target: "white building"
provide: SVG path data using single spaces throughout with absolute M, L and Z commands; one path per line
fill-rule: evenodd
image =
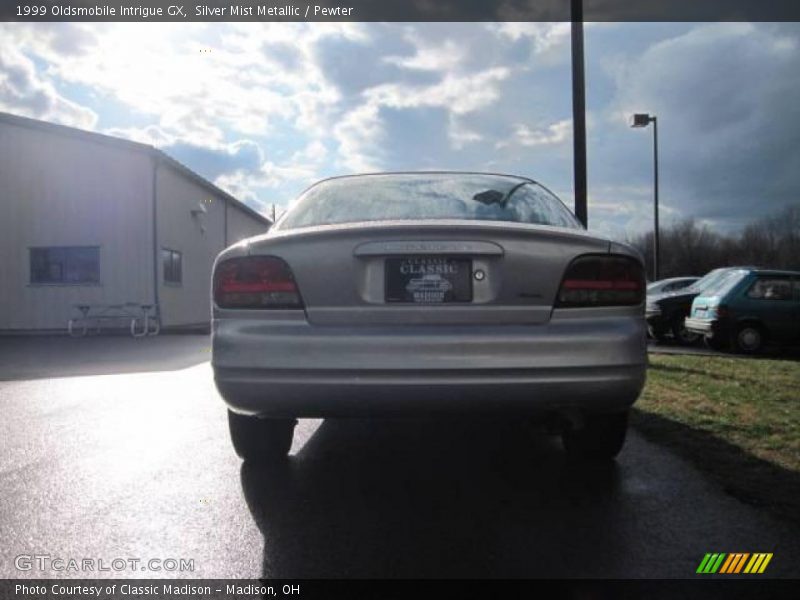
M 226 246 L 269 229 L 270 221 L 162 152 L 147 145 L 0 112 L 0 331 L 64 330 L 79 303 L 93 305 L 134 303 L 158 305 L 162 328 L 207 326 L 210 319 L 210 278 L 213 259 Z

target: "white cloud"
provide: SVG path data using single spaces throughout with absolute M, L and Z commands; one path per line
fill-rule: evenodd
M 564 61 L 569 55 L 565 51 L 570 42 L 571 30 L 571 23 L 525 22 L 493 23 L 488 27 L 500 36 L 515 42 L 528 39 L 531 43 L 531 57 L 534 64 L 540 66 Z
M 385 136 L 384 128 L 379 115 L 379 104 L 374 102 L 367 102 L 350 111 L 334 128 L 334 136 L 339 144 L 339 162 L 346 168 L 353 172 L 368 172 L 381 170 L 380 153 L 380 145 Z
M 297 152 L 293 155 L 293 160 L 298 161 L 308 161 L 314 164 L 319 164 L 327 157 L 328 151 L 325 145 L 319 140 L 312 140 L 304 149 Z
M 480 134 L 467 128 L 464 123 L 455 118 L 489 106 L 499 97 L 497 83 L 507 78 L 510 72 L 506 67 L 496 67 L 470 75 L 459 76 L 447 74 L 437 83 L 432 85 L 384 84 L 367 89 L 362 95 L 364 102 L 346 114 L 334 130 L 334 134 L 339 143 L 340 162 L 351 171 L 358 172 L 376 171 L 383 168 L 382 158 L 384 151 L 382 144 L 385 140 L 385 129 L 381 114 L 381 108 L 401 109 L 440 108 L 448 112 L 450 124 L 448 134 L 455 147 L 462 147 L 467 143 L 481 139 Z
M 506 22 L 493 24 L 493 28 L 499 33 L 515 41 L 524 38 L 529 38 L 533 40 L 537 52 L 545 52 L 560 44 L 568 42 L 571 31 L 571 23 L 525 22 Z
M 247 204 L 262 214 L 266 215 L 266 204 L 257 192 L 254 185 L 258 183 L 250 174 L 243 170 L 237 170 L 220 176 L 214 180 L 214 184 L 231 195 Z
M 0 87 L 0 109 L 25 116 L 42 119 L 66 125 L 92 129 L 97 121 L 97 114 L 92 110 L 68 99 L 59 92 L 49 76 L 37 71 L 34 61 L 18 49 L 12 37 L 4 35 L 10 24 L 6 24 L 0 31 Z
M 150 125 L 142 128 L 128 127 L 130 128 L 114 127 L 108 128 L 102 132 L 106 134 L 158 147 L 170 146 L 176 142 L 176 138 L 164 131 L 161 127 L 154 125 Z
M 259 198 L 265 196 L 272 196 L 275 190 L 289 183 L 296 183 L 302 188 L 306 187 L 318 179 L 318 174 L 323 162 L 328 158 L 328 151 L 325 145 L 319 140 L 313 140 L 303 148 L 293 153 L 289 160 L 283 163 L 270 160 L 263 160 L 255 171 L 241 168 L 218 176 L 215 180 L 215 184 L 235 196 L 251 203 L 260 203 Z M 276 204 L 286 204 L 279 200 Z
M 438 166 L 530 174 L 551 187 L 571 191 L 569 52 L 569 23 L 328 24 L 282 23 L 139 23 L 0 23 L 0 110 L 96 130 L 158 146 L 243 199 L 283 201 L 323 175 L 345 172 Z M 797 194 L 797 157 L 785 149 L 797 147 L 796 117 L 798 31 L 789 24 L 587 25 L 590 191 L 598 203 L 589 210 L 599 225 L 646 228 L 651 218 L 651 137 L 631 132 L 624 121 L 633 110 L 659 114 L 663 206 L 704 218 L 714 218 L 710 197 L 723 198 L 722 209 L 744 205 L 740 198 L 765 198 L 767 188 L 780 186 Z M 764 172 L 748 183 L 739 175 Z M 603 115 L 592 130 L 592 115 Z
M 464 45 L 450 39 L 434 43 L 410 32 L 406 37 L 415 47 L 415 54 L 411 56 L 390 56 L 383 58 L 386 63 L 393 64 L 407 69 L 427 71 L 447 71 L 452 70 L 459 66 L 467 54 L 467 50 Z
M 66 82 L 82 85 L 116 101 L 136 113 L 153 116 L 166 134 L 196 145 L 223 143 L 226 129 L 245 135 L 263 135 L 272 131 L 274 121 L 303 119 L 306 126 L 313 122 L 312 114 L 322 106 L 336 101 L 337 97 L 315 65 L 311 50 L 313 43 L 321 38 L 338 35 L 354 39 L 364 39 L 359 29 L 345 24 L 334 27 L 311 27 L 292 24 L 268 24 L 226 25 L 151 23 L 116 23 L 95 25 L 84 44 L 88 48 L 80 53 L 68 54 L 52 51 L 53 36 L 35 41 L 24 31 L 9 30 L 17 39 L 25 42 L 29 52 L 47 61 L 49 74 Z M 264 39 L 286 39 L 297 49 L 300 60 L 297 71 L 276 68 L 263 58 Z
M 456 115 L 451 113 L 448 123 L 448 135 L 453 148 L 459 150 L 470 144 L 482 141 L 485 137 L 471 128 L 464 122 L 466 120 Z
M 516 144 L 529 147 L 555 145 L 570 141 L 572 138 L 572 124 L 571 119 L 564 119 L 542 128 L 532 128 L 525 124 L 519 123 L 515 125 L 512 139 L 508 141 L 500 141 L 495 146 L 499 148 L 509 145 Z
M 365 93 L 368 102 L 381 106 L 396 108 L 442 107 L 459 116 L 486 107 L 499 98 L 499 93 L 496 84 L 509 76 L 510 70 L 505 67 L 495 67 L 483 71 L 466 75 L 445 75 L 439 83 L 427 86 L 416 86 L 405 84 L 385 84 L 369 89 Z
M 589 222 L 590 230 L 624 242 L 645 231 L 653 231 L 653 213 L 654 191 L 652 185 L 635 185 L 623 183 L 616 185 L 607 185 L 591 186 L 588 200 Z M 662 202 L 659 207 L 661 227 L 666 227 L 672 221 L 682 218 L 680 211 Z

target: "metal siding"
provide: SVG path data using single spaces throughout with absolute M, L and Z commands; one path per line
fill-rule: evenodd
M 211 270 L 215 257 L 224 248 L 224 200 L 203 187 L 183 176 L 167 165 L 162 164 L 157 172 L 158 249 L 167 248 L 182 252 L 182 281 L 180 285 L 168 284 L 164 282 L 162 261 L 159 254 L 158 275 L 162 322 L 165 327 L 208 324 L 210 320 L 210 286 Z M 205 207 L 206 214 L 193 217 L 191 210 L 201 205 Z
M 268 226 L 249 215 L 244 211 L 232 204 L 228 205 L 228 221 L 227 225 L 228 229 L 228 245 L 232 245 L 243 239 L 264 233 L 268 230 Z
M 0 226 L 0 329 L 64 329 L 76 303 L 99 303 L 152 302 L 151 159 L 145 154 L 6 123 L 0 123 L 0 205 L 3 217 Z M 29 248 L 35 246 L 81 246 L 100 245 L 100 285 L 30 285 Z

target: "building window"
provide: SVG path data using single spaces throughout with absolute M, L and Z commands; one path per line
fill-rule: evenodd
M 73 247 L 48 247 L 30 248 L 30 283 L 35 284 L 96 284 L 100 282 L 99 247 L 95 246 L 75 246 Z
M 177 251 L 164 248 L 162 251 L 163 273 L 164 282 L 169 283 L 178 284 L 182 284 L 182 253 Z

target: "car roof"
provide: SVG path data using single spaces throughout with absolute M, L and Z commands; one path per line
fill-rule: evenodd
M 748 269 L 751 273 L 759 275 L 768 275 L 791 276 L 800 276 L 800 271 L 794 271 L 778 269 Z
M 696 281 L 700 278 L 696 276 L 686 276 L 684 277 L 674 277 L 651 281 L 647 283 L 648 287 L 653 286 L 659 286 L 668 284 L 674 282 L 679 281 L 692 280 Z
M 442 170 L 398 171 L 375 172 L 357 173 L 333 176 L 316 181 L 307 187 L 300 195 L 321 184 L 333 181 L 338 181 L 350 179 L 364 179 L 373 177 L 392 176 L 419 176 L 442 175 L 481 176 L 493 177 L 507 179 L 515 182 L 521 185 L 527 183 L 531 183 L 542 187 L 554 195 L 554 193 L 541 183 L 531 178 L 504 173 L 472 171 Z
M 720 270 L 739 270 L 747 272 L 748 275 L 760 275 L 775 276 L 790 277 L 788 276 L 800 277 L 800 272 L 796 271 L 783 270 L 779 269 L 768 269 L 752 267 L 727 267 L 729 268 L 717 269 Z M 699 294 L 701 298 L 704 293 L 709 290 L 705 290 Z
M 691 279 L 699 279 L 699 277 L 697 276 L 682 276 L 678 277 L 673 277 L 660 280 L 652 283 L 659 283 L 677 281 Z
M 417 176 L 438 175 L 464 175 L 466 176 L 473 175 L 499 177 L 513 179 L 522 182 L 538 183 L 536 181 L 528 177 L 504 173 L 476 171 L 442 170 L 424 170 L 410 171 L 396 171 L 374 172 L 357 173 L 334 176 L 319 180 L 319 182 L 338 179 L 371 177 L 380 176 L 405 175 Z

